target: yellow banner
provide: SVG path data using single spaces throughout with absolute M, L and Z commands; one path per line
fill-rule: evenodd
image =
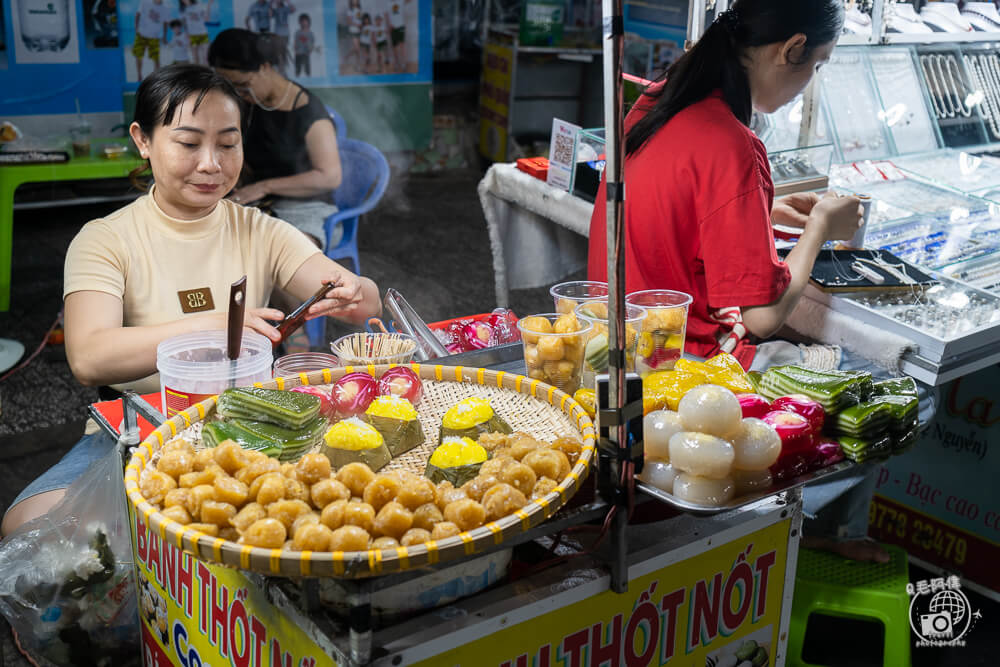
M 628 592 L 621 595 L 608 591 L 528 620 L 418 663 L 420 667 L 442 666 L 489 667 L 586 667 L 594 664 L 627 667 L 670 664 L 703 667 L 707 664 L 737 664 L 748 659 L 753 666 L 774 665 L 774 655 L 777 648 L 790 522 L 785 520 L 705 553 L 662 568 L 630 581 Z
M 297 626 L 268 601 L 262 591 L 237 570 L 200 561 L 147 529 L 130 507 L 130 514 L 138 589 L 138 603 L 142 627 L 144 667 L 201 667 L 205 665 L 231 665 L 235 667 L 334 667 L 334 661 Z
M 485 47 L 485 60 L 481 80 L 481 86 L 479 102 L 480 128 L 480 151 L 482 155 L 496 162 L 501 162 L 507 160 L 507 135 L 513 66 L 514 50 L 509 46 L 488 42 Z

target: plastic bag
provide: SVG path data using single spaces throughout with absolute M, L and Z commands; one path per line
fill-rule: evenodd
M 27 523 L 0 542 L 0 611 L 18 634 L 22 646 L 42 665 L 112 665 L 139 664 L 140 649 L 132 550 L 126 506 L 121 457 L 116 446 L 69 487 L 64 498 L 45 515 Z

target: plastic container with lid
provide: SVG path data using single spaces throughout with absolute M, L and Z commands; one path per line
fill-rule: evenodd
M 239 359 L 229 360 L 226 354 L 226 333 L 223 329 L 182 334 L 162 341 L 157 347 L 157 368 L 160 374 L 161 400 L 164 412 L 168 418 L 204 399 L 217 394 L 230 387 L 251 385 L 257 382 L 265 382 L 271 380 L 272 342 L 262 335 L 252 331 L 244 331 Z
M 339 360 L 336 355 L 318 352 L 291 353 L 281 357 L 274 362 L 273 371 L 273 377 L 290 377 L 302 373 L 306 373 L 327 368 L 333 368 L 339 366 Z

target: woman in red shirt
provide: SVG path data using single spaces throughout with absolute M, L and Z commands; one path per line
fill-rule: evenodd
M 826 241 L 852 238 L 863 216 L 858 199 L 851 197 L 796 195 L 775 204 L 766 149 L 748 127 L 753 110 L 770 114 L 791 101 L 806 87 L 817 69 L 828 60 L 842 28 L 844 8 L 842 0 L 737 0 L 706 31 L 700 40 L 666 72 L 665 80 L 650 86 L 626 118 L 625 173 L 626 291 L 665 288 L 691 294 L 685 351 L 706 358 L 721 350 L 732 352 L 747 369 L 756 352 L 748 337 L 767 338 L 780 328 L 800 298 L 820 249 Z M 805 489 L 804 512 L 809 519 L 803 544 L 835 551 L 853 559 L 887 561 L 888 553 L 864 539 L 876 470 L 863 468 Z M 591 221 L 589 271 L 591 279 L 606 280 L 606 193 L 602 182 Z M 801 237 L 784 262 L 778 260 L 773 239 L 772 220 L 802 227 Z
M 779 329 L 799 299 L 821 245 L 828 240 L 851 238 L 861 221 L 859 200 L 851 197 L 800 195 L 781 201 L 772 211 L 773 189 L 765 147 L 748 127 L 753 109 L 769 114 L 788 103 L 806 87 L 816 70 L 829 59 L 843 23 L 843 3 L 838 0 L 737 0 L 667 72 L 665 80 L 649 87 L 626 118 L 625 198 L 626 291 L 662 288 L 679 290 L 693 295 L 687 327 L 686 351 L 705 358 L 721 350 L 732 352 L 747 369 L 756 351 L 745 334 L 765 339 Z M 606 196 L 603 182 L 592 214 L 589 253 L 589 277 L 606 281 Z M 804 227 L 801 238 L 784 263 L 778 260 L 773 240 L 772 220 Z

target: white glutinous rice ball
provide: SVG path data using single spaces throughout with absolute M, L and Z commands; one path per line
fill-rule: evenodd
M 673 435 L 684 430 L 681 424 L 680 417 L 676 412 L 668 410 L 655 410 L 646 415 L 643 420 L 644 448 L 646 457 L 665 461 L 669 461 L 669 441 Z
M 781 441 L 777 432 L 772 426 L 757 418 L 746 418 L 742 420 L 740 433 L 732 441 L 735 451 L 734 468 L 742 470 L 765 470 L 776 462 L 781 452 Z
M 678 410 L 682 423 L 687 431 L 695 431 L 705 433 L 729 440 L 737 434 L 741 425 L 742 409 L 734 393 L 724 387 L 709 384 L 697 386 L 688 391 L 680 400 Z
M 709 434 L 685 431 L 674 435 L 670 441 L 670 460 L 676 470 L 715 479 L 729 477 L 735 455 L 734 447 L 727 441 Z
M 732 478 L 736 488 L 736 495 L 740 496 L 761 491 L 770 487 L 773 482 L 771 473 L 768 469 L 754 471 L 734 469 L 732 473 Z
M 640 480 L 657 488 L 668 493 L 672 493 L 673 485 L 677 472 L 672 465 L 666 461 L 647 458 L 644 463 L 643 471 L 637 476 Z
M 673 495 L 679 499 L 698 504 L 710 506 L 720 506 L 732 499 L 735 494 L 735 486 L 732 478 L 712 479 L 686 473 L 679 473 L 674 481 Z

